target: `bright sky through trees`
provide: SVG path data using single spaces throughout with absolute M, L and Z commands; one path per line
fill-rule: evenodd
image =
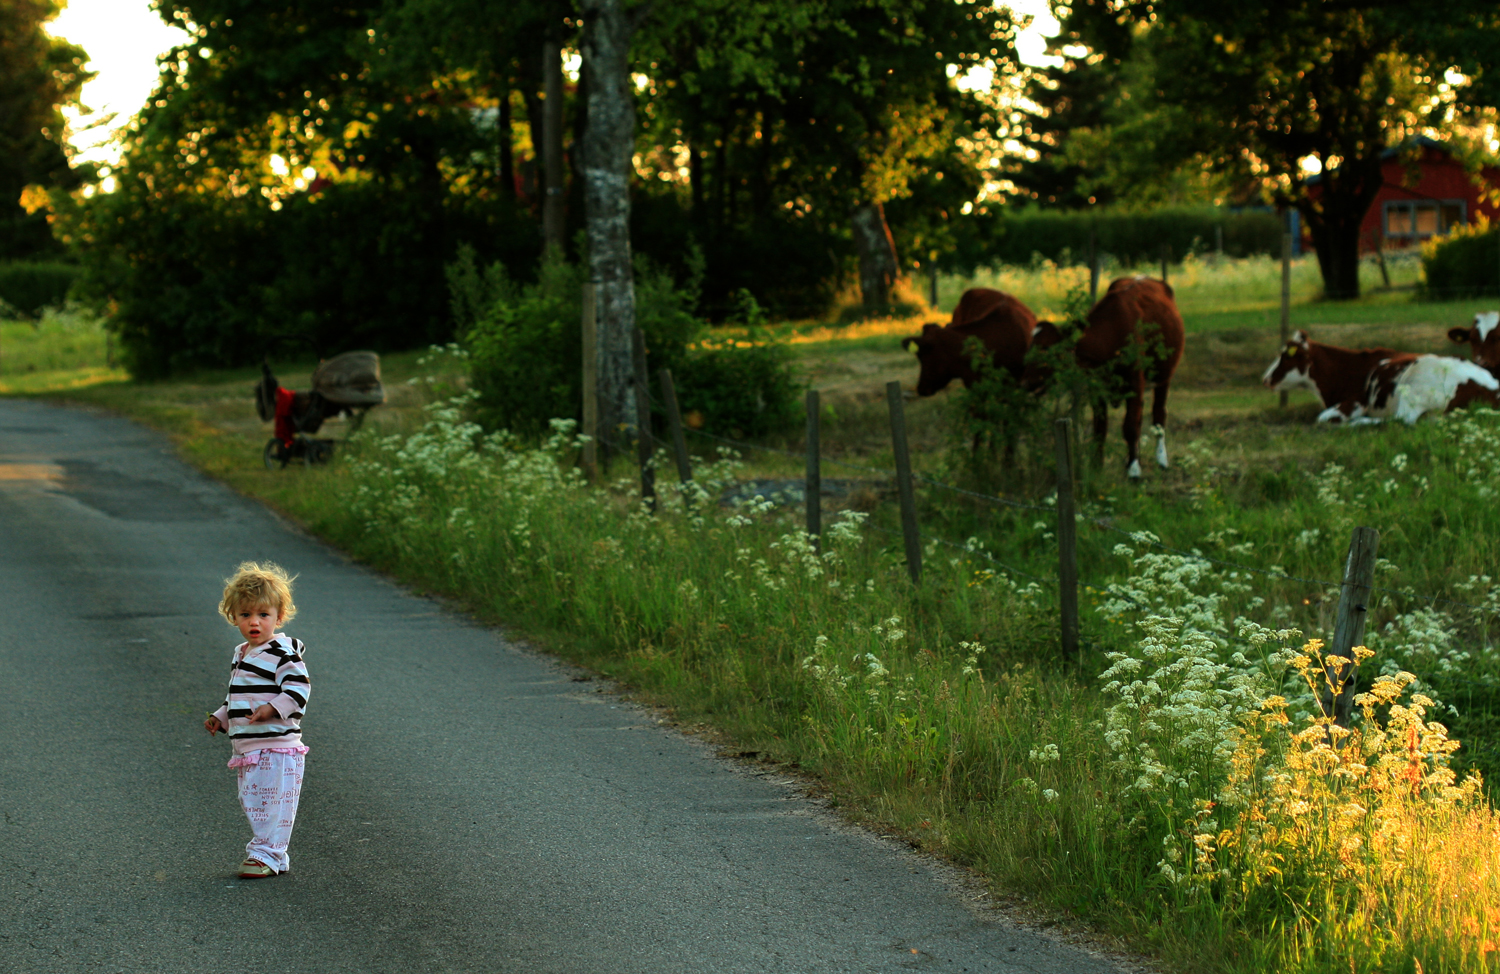
M 126 123 L 144 104 L 153 89 L 158 75 L 155 58 L 188 38 L 183 30 L 166 25 L 145 0 L 70 0 L 66 9 L 49 27 L 49 33 L 81 45 L 92 58 L 88 67 L 98 74 L 83 90 L 83 103 L 95 112 L 85 117 L 70 109 L 67 114 L 73 129 L 70 140 L 82 161 L 116 162 L 120 149 L 112 140 L 113 130 Z M 1023 63 L 1041 65 L 1049 60 L 1044 53 L 1047 37 L 1056 33 L 1059 27 L 1045 0 L 1016 0 L 1008 5 L 1018 13 L 1034 19 L 1017 39 L 1017 54 Z M 964 80 L 965 86 L 989 87 L 988 71 L 976 67 Z M 118 114 L 113 124 L 102 130 L 89 127 L 94 121 L 110 113 Z
M 188 38 L 183 30 L 166 25 L 146 0 L 70 0 L 64 12 L 48 26 L 48 32 L 82 46 L 90 55 L 89 69 L 97 72 L 97 77 L 83 87 L 83 104 L 95 111 L 85 117 L 72 110 L 66 111 L 72 130 L 70 141 L 79 152 L 79 160 L 113 162 L 119 158 L 120 146 L 112 141 L 113 130 L 125 124 L 143 106 L 155 86 L 158 74 L 155 58 Z M 89 126 L 112 112 L 118 117 L 103 130 Z

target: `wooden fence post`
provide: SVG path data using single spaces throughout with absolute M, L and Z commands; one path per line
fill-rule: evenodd
M 672 376 L 669 369 L 663 367 L 659 372 L 659 378 L 673 442 L 679 480 L 684 489 L 692 479 L 690 460 L 687 450 L 683 425 Z M 685 510 L 690 506 L 686 493 L 683 496 Z
M 899 381 L 891 381 L 886 385 L 891 424 L 894 456 L 897 469 L 897 481 L 900 500 L 905 551 L 909 572 L 914 585 L 920 582 L 922 552 L 915 508 L 915 502 L 906 432 L 901 386 Z
M 1285 349 L 1289 339 L 1290 295 L 1292 240 L 1289 214 L 1285 219 L 1282 237 L 1280 315 L 1280 343 L 1278 354 Z M 1279 395 L 1279 407 L 1285 409 L 1288 404 L 1288 393 L 1283 389 Z
M 655 513 L 657 507 L 654 470 L 651 462 L 654 452 L 651 430 L 651 418 L 649 388 L 647 378 L 646 351 L 643 332 L 636 327 L 633 338 L 634 375 L 633 380 L 636 402 L 637 424 L 637 453 L 640 470 L 642 499 L 651 513 Z
M 1216 224 L 1215 229 L 1215 264 L 1217 265 L 1222 262 L 1223 256 L 1223 228 L 1222 224 Z
M 1161 268 L 1162 270 L 1161 279 L 1164 284 L 1168 284 L 1168 268 L 1171 251 L 1170 245 L 1163 244 L 1161 250 Z
M 1356 527 L 1352 536 L 1338 605 L 1333 638 L 1326 653 L 1350 661 L 1342 666 L 1329 666 L 1327 672 L 1330 685 L 1338 690 L 1329 702 L 1328 711 L 1338 725 L 1348 727 L 1356 689 L 1356 673 L 1352 652 L 1354 646 L 1363 644 L 1364 632 L 1372 590 L 1379 533 L 1370 527 Z
M 820 414 L 819 393 L 815 390 L 808 390 L 806 397 L 806 458 L 805 491 L 806 533 L 811 537 L 815 551 L 821 552 L 821 482 L 820 459 Z
M 582 316 L 582 389 L 583 435 L 589 438 L 582 449 L 582 466 L 587 477 L 592 483 L 598 480 L 598 456 L 597 341 L 596 284 L 586 283 L 583 287 Z
M 1066 417 L 1055 421 L 1055 440 L 1057 475 L 1057 501 L 1059 560 L 1059 601 L 1061 648 L 1064 658 L 1081 658 L 1078 621 L 1076 523 L 1074 508 L 1071 420 Z
M 1089 269 L 1090 273 L 1089 298 L 1091 307 L 1097 300 L 1097 294 L 1100 275 L 1100 270 L 1096 244 L 1096 232 L 1091 228 L 1089 236 Z

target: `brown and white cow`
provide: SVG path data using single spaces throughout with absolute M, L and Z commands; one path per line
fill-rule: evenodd
M 1317 418 L 1317 422 L 1360 424 L 1395 418 L 1412 425 L 1427 412 L 1446 412 L 1478 402 L 1493 406 L 1500 405 L 1500 380 L 1479 365 L 1452 357 L 1401 352 L 1385 348 L 1353 350 L 1312 341 L 1304 330 L 1296 331 L 1263 376 L 1263 384 L 1272 389 L 1307 388 L 1317 393 L 1325 408 Z
M 1472 361 L 1500 377 L 1500 310 L 1476 313 L 1472 326 L 1468 328 L 1453 328 L 1448 331 L 1448 338 L 1456 344 L 1469 344 L 1471 351 Z
M 1127 447 L 1127 475 L 1134 480 L 1142 477 L 1138 449 L 1146 384 L 1153 386 L 1152 421 L 1157 440 L 1156 461 L 1163 470 L 1168 467 L 1165 434 L 1166 402 L 1171 379 L 1184 351 L 1185 330 L 1171 287 L 1163 281 L 1142 276 L 1114 280 L 1103 298 L 1090 310 L 1074 348 L 1075 360 L 1086 369 L 1109 370 L 1123 391 L 1114 399 L 1093 404 L 1094 438 L 1101 458 L 1106 431 L 1109 406 L 1124 399 L 1125 409 L 1122 431 Z M 1064 340 L 1060 328 L 1046 320 L 1037 324 L 1023 384 L 1038 389 L 1048 380 L 1050 370 L 1042 353 Z
M 978 288 L 965 291 L 946 327 L 933 323 L 925 324 L 921 335 L 902 339 L 902 347 L 916 355 L 920 368 L 916 390 L 919 396 L 931 396 L 945 388 L 955 379 L 961 380 L 967 389 L 979 378 L 969 355 L 965 353 L 965 344 L 971 336 L 980 340 L 994 366 L 1003 368 L 1019 379 L 1036 324 L 1036 317 L 1024 304 L 1009 294 L 994 289 Z

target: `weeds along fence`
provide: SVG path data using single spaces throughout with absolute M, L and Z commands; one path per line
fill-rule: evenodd
M 912 586 L 921 586 L 923 549 L 936 544 L 983 560 L 1008 575 L 1055 589 L 1060 653 L 1063 658 L 1082 660 L 1079 613 L 1078 527 L 1083 524 L 1172 555 L 1224 569 L 1339 592 L 1327 658 L 1335 660 L 1328 674 L 1330 686 L 1342 688 L 1326 705 L 1340 723 L 1348 722 L 1353 709 L 1352 648 L 1364 642 L 1366 620 L 1378 594 L 1465 609 L 1484 619 L 1490 609 L 1453 599 L 1374 584 L 1379 532 L 1361 525 L 1352 531 L 1342 576 L 1338 581 L 1300 576 L 1174 547 L 1147 533 L 1129 531 L 1079 512 L 1074 503 L 1077 466 L 1071 418 L 1055 420 L 1056 495 L 1051 505 L 965 489 L 914 472 L 907 449 L 904 398 L 898 381 L 886 385 L 894 467 L 883 469 L 837 460 L 832 463 L 894 485 L 899 505 L 899 533 L 868 524 L 867 528 L 899 542 Z M 667 417 L 672 455 L 680 483 L 687 485 L 693 478 L 687 435 L 740 451 L 760 452 L 804 461 L 803 496 L 806 532 L 816 547 L 822 532 L 822 469 L 819 392 L 810 389 L 806 396 L 806 450 L 801 454 L 687 428 L 679 412 L 671 372 L 663 368 L 658 375 L 659 396 L 637 374 L 638 422 L 632 442 L 602 437 L 619 456 L 634 453 L 640 465 L 642 499 L 650 510 L 656 511 L 655 464 L 658 452 L 650 431 L 650 408 L 656 405 Z M 918 485 L 978 502 L 1055 517 L 1057 548 L 1056 571 L 1043 575 L 1004 562 L 980 548 L 922 531 L 916 495 Z M 1500 685 L 1445 674 L 1444 680 L 1495 691 Z M 1146 608 L 1128 595 L 1116 592 L 1124 601 Z M 1228 641 L 1231 633 L 1209 632 Z

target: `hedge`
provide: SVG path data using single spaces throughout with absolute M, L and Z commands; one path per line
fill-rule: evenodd
M 0 299 L 13 310 L 29 318 L 36 318 L 45 307 L 62 305 L 80 269 L 72 264 L 49 262 L 0 262 Z
M 1235 210 L 1212 207 L 1177 207 L 1143 211 L 1114 210 L 1070 211 L 1029 208 L 1006 214 L 993 244 L 992 263 L 1026 265 L 1038 256 L 1062 264 L 1087 263 L 1091 230 L 1095 235 L 1096 250 L 1125 266 L 1160 262 L 1164 244 L 1175 261 L 1190 252 L 1212 252 L 1216 244 L 1216 228 L 1222 228 L 1223 252 L 1230 257 L 1280 253 L 1282 222 L 1272 210 Z
M 1428 241 L 1422 248 L 1424 276 L 1423 291 L 1434 297 L 1449 298 L 1477 296 L 1496 293 L 1500 288 L 1500 229 L 1492 229 L 1485 223 L 1455 229 L 1448 235 Z

